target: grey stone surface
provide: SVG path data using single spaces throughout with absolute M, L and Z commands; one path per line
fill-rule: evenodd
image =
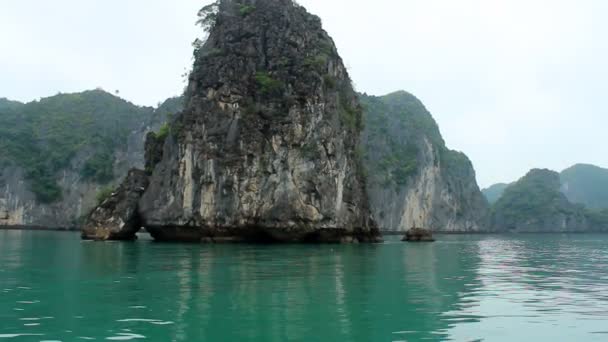
M 162 159 L 154 168 L 149 189 L 141 200 L 140 211 L 146 228 L 158 240 L 264 240 L 294 242 L 376 241 L 378 234 L 370 214 L 362 170 L 356 155 L 361 126 L 361 110 L 346 70 L 332 40 L 322 28 L 320 19 L 290 0 L 221 1 L 216 25 L 212 27 L 207 41 L 198 51 L 187 89 L 185 110 L 171 123 L 171 133 L 164 143 Z M 253 8 L 244 14 L 243 5 Z
M 82 229 L 82 238 L 86 239 L 103 241 L 110 240 L 136 240 L 136 233 L 141 229 L 141 219 L 138 212 L 138 203 L 149 183 L 147 174 L 143 171 L 134 169 L 129 171 L 128 175 L 121 185 L 106 199 L 98 206 L 91 211 L 86 220 Z

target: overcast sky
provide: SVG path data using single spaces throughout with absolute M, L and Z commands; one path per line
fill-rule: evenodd
M 608 167 L 608 156 L 605 132 L 608 125 L 608 104 L 605 84 L 608 80 L 608 0 L 299 0 L 301 4 L 322 18 L 326 29 L 333 37 L 359 91 L 380 95 L 401 89 L 411 92 L 422 100 L 438 122 L 449 147 L 465 152 L 472 159 L 481 186 L 515 180 L 536 166 L 560 170 L 580 161 Z M 202 33 L 194 24 L 197 10 L 211 1 L 175 0 L 2 0 L 0 11 L 0 97 L 26 101 L 63 92 L 73 92 L 100 87 L 110 91 L 119 90 L 121 96 L 137 104 L 152 105 L 181 92 L 184 86 L 183 72 L 191 65 L 191 42 Z

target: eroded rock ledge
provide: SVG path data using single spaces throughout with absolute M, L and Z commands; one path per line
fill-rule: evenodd
M 89 214 L 83 227 L 82 232 L 82 238 L 86 240 L 96 240 L 100 241 L 115 240 L 136 240 L 136 233 L 141 229 L 141 218 L 138 211 L 138 203 L 149 183 L 147 174 L 143 171 L 135 169 L 129 171 L 127 177 L 115 192 L 114 192 Z

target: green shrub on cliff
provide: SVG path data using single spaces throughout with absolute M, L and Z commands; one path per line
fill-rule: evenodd
M 243 17 L 245 17 L 255 11 L 256 7 L 252 5 L 240 4 L 239 5 L 239 14 Z
M 408 144 L 402 148 L 399 152 L 398 162 L 392 171 L 392 175 L 394 180 L 397 185 L 405 185 L 410 176 L 414 175 L 418 168 L 418 150 L 416 146 L 412 144 Z
M 102 152 L 96 154 L 92 157 L 86 161 L 81 171 L 81 175 L 82 175 L 84 179 L 91 180 L 101 184 L 106 183 L 110 181 L 114 178 L 113 163 L 114 165 L 114 155 L 106 152 Z
M 283 83 L 280 81 L 273 78 L 269 73 L 265 72 L 256 72 L 255 79 L 259 87 L 260 92 L 265 95 L 278 95 L 281 91 L 283 87 Z
M 342 82 L 340 85 L 334 84 L 335 87 L 339 87 L 339 92 L 340 104 L 341 108 L 339 113 L 341 122 L 349 128 L 357 130 L 362 130 L 364 125 L 363 120 L 363 110 L 359 103 L 353 102 L 351 101 L 351 97 L 349 92 L 351 87 L 350 81 L 346 82 Z
M 101 188 L 97 193 L 96 196 L 96 200 L 98 205 L 102 204 L 105 200 L 111 197 L 114 191 L 114 187 L 109 186 Z
M 198 18 L 197 24 L 201 26 L 206 32 L 210 32 L 215 25 L 218 16 L 219 8 L 219 0 L 205 6 L 199 10 L 198 14 L 199 20 Z
M 42 203 L 51 203 L 58 200 L 62 199 L 62 191 L 55 179 L 48 175 L 44 174 L 28 173 L 27 177 L 30 177 L 30 189 L 36 196 L 38 201 Z
M 161 140 L 163 140 L 169 135 L 170 131 L 171 131 L 170 126 L 166 121 L 160 128 L 158 132 L 156 133 L 156 137 Z
M 329 56 L 323 53 L 322 53 L 315 56 L 308 57 L 304 60 L 304 64 L 305 66 L 313 69 L 319 72 L 322 72 L 327 69 L 328 57 Z

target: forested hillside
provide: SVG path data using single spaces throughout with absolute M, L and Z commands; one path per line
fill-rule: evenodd
M 61 210 L 67 210 L 66 222 L 75 220 L 74 213 L 70 212 L 70 205 L 80 214 L 90 207 L 97 191 L 107 185 L 112 185 L 125 175 L 129 168 L 143 165 L 143 137 L 147 131 L 158 128 L 168 117 L 181 109 L 181 98 L 169 99 L 158 108 L 137 106 L 100 89 L 80 93 L 60 94 L 25 104 L 0 98 L 0 185 L 6 185 L 0 193 L 0 210 L 8 212 L 6 222 L 32 224 L 39 215 L 55 212 L 49 220 L 61 222 Z M 51 206 L 44 210 L 45 205 Z
M 150 119 L 153 109 L 138 107 L 108 93 L 98 90 L 74 94 L 63 94 L 47 98 L 20 106 L 14 106 L 0 115 L 0 147 L 4 152 L 1 157 L 7 162 L 12 162 L 22 168 L 32 191 L 40 202 L 48 203 L 60 200 L 62 195 L 56 179 L 57 173 L 68 165 L 78 152 L 87 149 L 91 150 L 81 170 L 82 177 L 103 184 L 113 179 L 114 153 L 119 146 L 125 146 L 130 132 L 140 128 L 142 124 Z

